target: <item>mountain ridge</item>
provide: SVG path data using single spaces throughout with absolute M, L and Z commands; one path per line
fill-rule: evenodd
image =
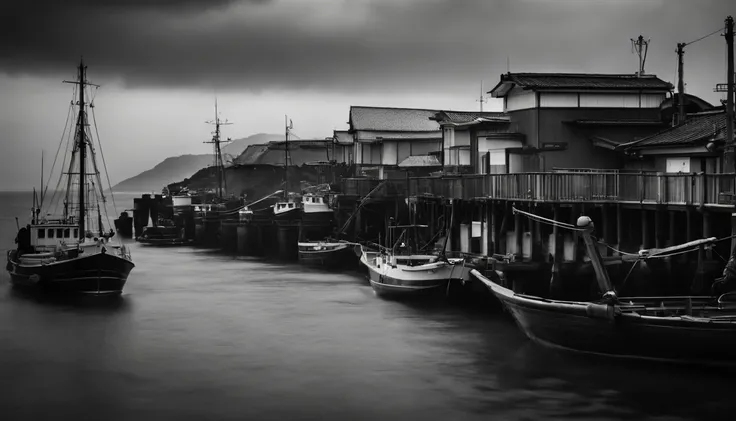
M 168 184 L 181 181 L 213 163 L 213 154 L 186 154 L 177 156 L 167 157 L 152 168 L 124 180 L 111 187 L 114 192 L 146 192 L 159 191 Z M 275 140 L 283 140 L 283 135 L 260 133 L 243 138 L 235 139 L 222 147 L 224 161 L 229 161 L 237 157 L 250 145 L 264 143 Z

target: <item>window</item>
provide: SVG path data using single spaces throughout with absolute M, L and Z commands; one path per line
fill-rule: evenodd
M 65 229 L 64 230 L 64 237 L 66 238 L 70 238 L 70 230 L 71 229 L 67 228 Z
M 674 157 L 672 158 L 666 158 L 666 173 L 678 173 L 680 172 L 685 173 L 690 173 L 690 157 Z
M 44 239 L 46 236 L 46 230 L 44 229 L 38 229 L 37 232 L 38 233 L 37 235 L 39 239 Z
M 75 228 L 73 232 L 74 238 L 78 238 L 78 228 Z
M 48 238 L 54 238 L 54 231 L 55 233 L 54 229 L 48 229 Z
M 57 228 L 56 231 L 56 237 L 58 238 L 62 238 L 64 237 L 63 232 L 64 231 L 63 228 Z

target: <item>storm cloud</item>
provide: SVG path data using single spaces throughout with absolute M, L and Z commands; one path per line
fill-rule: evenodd
M 97 75 L 119 79 L 130 87 L 168 87 L 239 88 L 252 91 L 269 90 L 387 91 L 440 89 L 453 90 L 464 84 L 504 72 L 509 62 L 513 71 L 562 71 L 635 72 L 636 61 L 630 54 L 629 38 L 643 34 L 654 38 L 648 62 L 670 72 L 675 43 L 721 26 L 728 8 L 725 0 L 699 2 L 650 0 L 633 1 L 531 0 L 374 0 L 154 0 L 77 0 L 58 2 L 47 0 L 10 7 L 11 24 L 3 27 L 0 49 L 0 71 L 10 74 L 66 74 L 82 54 Z

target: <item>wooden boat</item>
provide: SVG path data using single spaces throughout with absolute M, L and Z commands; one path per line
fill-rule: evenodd
M 345 241 L 320 241 L 316 242 L 298 242 L 298 255 L 300 263 L 320 265 L 328 267 L 350 267 L 356 265 L 358 261 L 358 256 L 354 248 L 361 247 L 356 243 Z
M 137 239 L 138 242 L 142 244 L 160 246 L 177 246 L 190 244 L 194 243 L 192 239 L 187 239 L 185 235 L 185 231 L 184 227 L 179 227 L 171 225 L 173 226 L 165 226 L 145 227 L 141 235 Z
M 63 201 L 63 215 L 59 217 L 41 216 L 41 211 L 44 206 L 43 186 L 40 200 L 34 195 L 33 211 L 30 224 L 18 230 L 17 240 L 18 248 L 8 252 L 6 268 L 14 285 L 42 289 L 50 291 L 92 294 L 120 294 L 134 265 L 129 252 L 124 245 L 115 245 L 111 241 L 115 231 L 104 232 L 99 202 L 106 203 L 95 158 L 95 154 L 88 128 L 86 92 L 86 67 L 81 61 L 78 68 L 78 81 L 70 82 L 79 85 L 78 111 L 72 155 L 67 172 L 60 175 L 60 185 L 64 175 L 68 176 Z M 96 208 L 98 216 L 96 229 L 91 229 L 92 222 L 90 217 Z M 55 194 L 51 199 L 47 210 L 53 209 Z M 87 167 L 88 152 L 93 166 Z M 96 206 L 89 202 L 94 199 L 98 200 Z M 93 177 L 97 183 L 87 181 Z M 70 175 L 76 175 L 75 183 Z
M 512 315 L 523 332 L 533 341 L 546 346 L 585 353 L 617 357 L 701 364 L 736 363 L 736 293 L 724 294 L 718 297 L 696 296 L 649 297 L 618 297 L 609 280 L 597 248 L 591 236 L 593 225 L 588 217 L 580 217 L 578 224 L 596 275 L 602 297 L 592 301 L 572 301 L 556 300 L 516 293 L 504 285 L 503 273 L 491 272 L 491 279 L 476 270 L 471 270 L 472 275 L 486 285 Z M 643 250 L 638 254 L 643 258 L 653 258 L 713 242 L 715 237 L 661 249 Z
M 377 251 L 371 251 L 362 246 L 361 263 L 367 267 L 371 286 L 378 295 L 398 297 L 404 297 L 434 293 L 444 293 L 450 281 L 455 280 L 469 280 L 470 268 L 465 266 L 463 258 L 442 259 L 440 255 L 424 254 L 416 254 L 402 255 L 394 253 L 389 250 Z
M 620 297 L 614 302 L 601 301 L 585 302 L 554 300 L 519 294 L 484 276 L 475 270 L 471 270 L 472 275 L 485 284 L 509 311 L 522 331 L 533 341 L 545 346 L 586 353 L 629 358 L 712 364 L 731 363 L 736 362 L 736 302 L 730 301 L 728 296 L 714 297 Z

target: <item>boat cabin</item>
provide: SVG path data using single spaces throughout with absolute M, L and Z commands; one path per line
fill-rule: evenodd
M 79 244 L 79 229 L 76 224 L 72 224 L 50 223 L 52 224 L 31 225 L 31 244 L 36 251 L 55 249 L 59 245 Z
M 279 214 L 287 212 L 292 211 L 301 207 L 299 203 L 293 199 L 289 197 L 288 201 L 277 202 L 274 206 L 274 214 Z
M 331 211 L 327 202 L 326 197 L 317 195 L 308 194 L 303 197 L 302 201 L 304 210 L 306 213 L 313 212 L 327 212 Z

